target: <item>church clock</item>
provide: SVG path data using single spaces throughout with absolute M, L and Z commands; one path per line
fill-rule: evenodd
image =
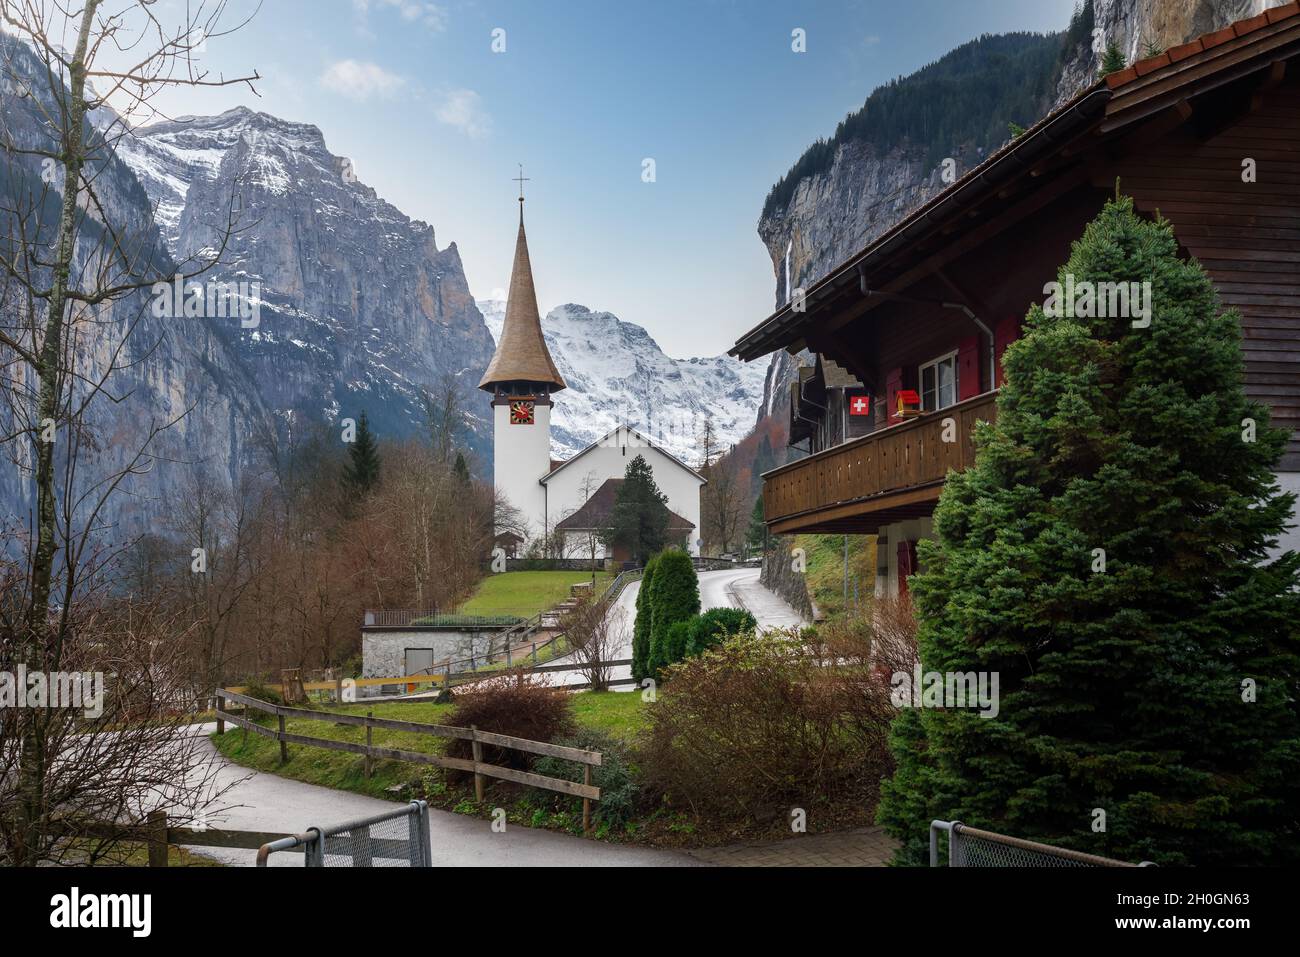
M 534 414 L 535 404 L 533 400 L 513 400 L 510 405 L 510 424 L 515 425 L 534 425 Z

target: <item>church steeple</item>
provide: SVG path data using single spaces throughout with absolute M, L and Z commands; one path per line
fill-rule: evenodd
M 544 340 L 534 286 L 523 219 L 522 170 L 521 172 L 520 219 L 505 316 L 501 337 L 493 357 L 478 387 L 493 392 L 500 390 L 517 394 L 528 392 L 550 393 L 565 389 L 566 385 L 551 357 Z

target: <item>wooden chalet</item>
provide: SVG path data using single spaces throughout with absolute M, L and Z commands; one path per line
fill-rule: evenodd
M 1283 487 L 1300 490 L 1300 61 L 1300 3 L 1291 3 L 1149 58 L 1097 83 L 1026 131 L 829 274 L 740 339 L 730 352 L 749 361 L 779 349 L 810 353 L 845 370 L 871 400 L 872 415 L 854 426 L 862 433 L 841 430 L 810 373 L 806 401 L 802 379 L 791 399 L 791 435 L 810 439 L 813 454 L 764 474 L 764 519 L 774 533 L 815 532 L 877 533 L 878 593 L 896 594 L 915 565 L 915 540 L 930 534 L 930 519 L 948 470 L 966 468 L 974 459 L 970 434 L 977 419 L 993 419 L 1003 351 L 1018 335 L 1022 318 L 1069 256 L 1070 247 L 1114 192 L 1117 179 L 1141 212 L 1170 219 L 1185 254 L 1199 260 L 1213 280 L 1224 305 L 1242 316 L 1247 393 L 1271 406 L 1273 421 L 1293 433 L 1277 472 Z M 942 442 L 943 419 L 956 418 L 961 440 Z M 1300 549 L 1294 529 L 1283 545 Z

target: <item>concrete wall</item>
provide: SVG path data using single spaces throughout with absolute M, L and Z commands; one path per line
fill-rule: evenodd
M 432 648 L 435 660 L 468 658 L 470 654 L 481 655 L 489 651 L 492 642 L 500 632 L 496 630 L 476 632 L 423 628 L 362 630 L 362 677 L 397 677 L 405 674 L 405 653 L 408 648 Z
M 1291 523 L 1296 526 L 1283 534 L 1279 541 L 1276 554 L 1288 550 L 1300 552 L 1300 500 L 1292 513 Z M 1300 472 L 1279 472 L 1276 477 L 1283 492 L 1293 492 L 1300 496 Z
M 875 593 L 877 598 L 892 598 L 899 596 L 898 558 L 897 553 L 898 542 L 906 540 L 918 541 L 933 538 L 933 520 L 930 516 L 887 526 L 880 530 L 877 541 L 877 573 Z

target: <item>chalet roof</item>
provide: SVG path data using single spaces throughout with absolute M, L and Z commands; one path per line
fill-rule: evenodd
M 543 336 L 530 262 L 524 225 L 521 199 L 519 228 L 504 321 L 500 340 L 490 363 L 477 387 L 491 392 L 497 384 L 516 382 L 538 383 L 552 393 L 567 387 L 550 356 Z
M 875 281 L 888 267 L 901 277 L 902 263 L 923 242 L 940 235 L 949 250 L 983 224 L 974 208 L 996 197 L 1006 210 L 1014 213 L 1016 200 L 1051 179 L 1052 163 L 1104 145 L 1107 138 L 1154 114 L 1185 107 L 1189 98 L 1254 73 L 1278 67 L 1281 62 L 1300 53 L 1300 0 L 1296 0 L 1141 61 L 1098 82 L 1039 121 L 812 285 L 797 312 L 789 302 L 737 340 L 729 352 L 747 362 L 782 347 L 794 352 L 807 346 L 805 337 L 849 295 L 889 295 Z
M 555 531 L 573 531 L 597 529 L 607 527 L 616 501 L 618 492 L 625 480 L 617 478 L 612 478 L 605 481 L 589 499 L 578 510 L 555 525 Z M 693 523 L 669 509 L 669 519 L 668 530 L 673 531 L 688 531 L 695 528 Z
M 833 360 L 819 354 L 818 360 L 821 366 L 824 387 L 828 389 L 861 389 L 865 386 L 857 377 Z
M 556 474 L 584 457 L 595 448 L 603 446 L 622 429 L 626 430 L 629 438 L 628 448 L 635 449 L 643 447 L 655 449 L 685 470 L 689 472 L 702 484 L 707 484 L 707 480 L 699 472 L 687 465 L 674 455 L 637 431 L 627 426 L 621 425 L 611 430 L 600 438 L 569 458 L 556 464 L 552 459 L 553 469 L 539 480 L 544 485 Z

